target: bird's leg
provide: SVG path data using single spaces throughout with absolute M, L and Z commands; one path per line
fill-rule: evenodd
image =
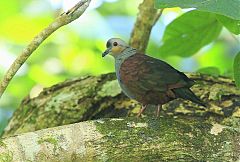
M 146 109 L 147 105 L 142 105 L 141 109 L 140 110 L 137 115 L 137 117 L 140 117 L 141 115 L 144 111 Z
M 157 108 L 156 113 L 156 117 L 159 117 L 161 108 L 162 108 L 162 105 L 158 105 Z

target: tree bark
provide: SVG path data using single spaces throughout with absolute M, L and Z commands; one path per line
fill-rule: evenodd
M 118 117 L 135 116 L 141 106 L 138 103 L 126 97 L 121 91 L 119 87 L 114 73 L 97 76 L 90 76 L 69 80 L 65 82 L 57 84 L 52 87 L 44 89 L 39 96 L 31 99 L 29 96 L 25 98 L 20 106 L 15 112 L 4 132 L 4 136 L 15 135 L 20 133 L 29 132 L 41 129 L 63 125 L 74 123 L 87 120 L 112 117 Z M 201 107 L 189 101 L 178 99 L 170 102 L 164 105 L 161 115 L 180 116 L 195 118 L 201 118 L 206 120 L 219 121 L 225 120 L 232 116 L 236 117 L 240 117 L 240 93 L 236 88 L 232 80 L 222 77 L 215 78 L 217 77 L 191 73 L 192 74 L 186 74 L 197 82 L 192 88 L 193 92 L 203 100 L 207 104 L 207 108 Z M 154 116 L 155 111 L 156 109 L 150 105 L 145 113 L 146 116 Z
M 134 47 L 135 48 L 139 51 L 144 53 L 147 47 L 151 32 L 152 28 L 155 24 L 161 15 L 163 11 L 163 9 L 159 10 L 154 8 L 154 0 L 143 0 L 143 1 L 139 6 L 139 11 L 134 27 L 132 31 L 130 40 L 129 42 L 130 46 Z
M 233 118 L 238 125 L 223 125 L 215 123 L 213 124 L 196 119 L 163 117 L 159 118 L 147 118 L 141 119 L 133 117 L 124 119 L 105 119 L 94 121 L 90 121 L 47 129 L 23 134 L 16 136 L 3 139 L 0 143 L 0 160 L 7 162 L 13 161 L 16 162 L 30 161 L 57 162 L 63 162 L 102 161 L 190 161 L 240 161 L 240 130 L 239 128 L 240 118 Z

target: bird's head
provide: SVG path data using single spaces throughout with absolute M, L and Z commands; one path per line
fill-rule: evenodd
M 106 56 L 108 54 L 112 55 L 114 57 L 118 56 L 117 55 L 121 54 L 122 51 L 128 47 L 129 47 L 128 44 L 119 38 L 112 38 L 108 40 L 106 46 L 107 49 L 102 53 L 102 57 Z

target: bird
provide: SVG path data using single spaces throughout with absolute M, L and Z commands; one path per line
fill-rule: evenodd
M 157 105 L 156 116 L 158 117 L 163 105 L 175 99 L 180 98 L 191 101 L 199 105 L 206 107 L 205 103 L 198 98 L 190 89 L 195 83 L 192 79 L 188 78 L 184 73 L 179 71 L 167 63 L 161 60 L 140 52 L 135 48 L 129 46 L 126 42 L 119 38 L 112 38 L 107 41 L 106 46 L 106 50 L 102 54 L 102 58 L 109 54 L 114 57 L 115 61 L 115 70 L 118 82 L 121 88 L 125 95 L 132 99 L 138 101 L 142 105 L 140 110 L 137 115 L 137 118 L 141 116 L 148 105 Z

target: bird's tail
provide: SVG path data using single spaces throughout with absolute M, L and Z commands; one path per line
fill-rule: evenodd
M 173 90 L 175 93 L 176 97 L 186 99 L 198 104 L 202 106 L 206 107 L 206 104 L 197 97 L 190 89 L 186 88 L 179 88 L 177 89 L 173 89 Z

